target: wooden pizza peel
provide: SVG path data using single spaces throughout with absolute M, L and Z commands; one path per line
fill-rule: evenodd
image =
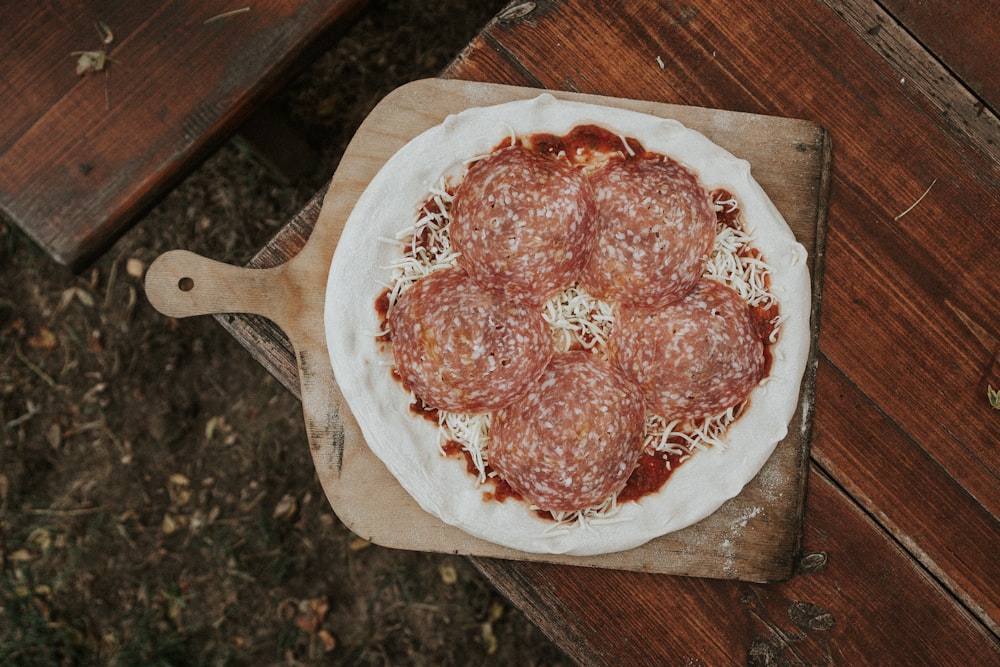
M 829 183 L 830 141 L 824 128 L 808 121 L 546 90 L 558 98 L 624 108 L 679 120 L 751 164 L 753 174 L 808 251 L 812 288 L 812 345 L 798 408 L 786 436 L 756 478 L 739 494 L 702 522 L 625 552 L 587 557 L 524 553 L 475 538 L 423 511 L 369 449 L 335 382 L 327 351 L 324 324 L 325 293 L 331 260 L 344 225 L 357 199 L 383 164 L 410 139 L 463 109 L 535 97 L 543 90 L 454 80 L 426 79 L 402 86 L 382 100 L 359 127 L 330 183 L 314 229 L 300 253 L 275 268 L 253 269 L 227 265 L 181 250 L 164 253 L 149 268 L 145 282 L 148 299 L 157 310 L 170 317 L 231 313 L 257 314 L 271 320 L 287 334 L 295 353 L 307 433 L 316 471 L 332 508 L 347 527 L 363 538 L 387 547 L 762 582 L 789 578 L 798 560 L 811 431 L 827 192 Z

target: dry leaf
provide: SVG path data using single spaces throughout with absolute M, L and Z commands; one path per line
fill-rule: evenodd
M 71 287 L 63 291 L 61 295 L 58 310 L 63 310 L 75 299 L 87 307 L 93 307 L 95 303 L 93 296 L 88 292 L 82 288 L 78 287 Z
M 35 556 L 25 549 L 20 549 L 13 552 L 7 556 L 8 560 L 16 562 L 26 562 L 34 560 Z
M 46 440 L 53 449 L 58 449 L 62 441 L 62 433 L 60 425 L 57 423 L 51 423 L 46 432 Z
M 329 609 L 329 605 L 325 596 L 313 599 L 300 601 L 298 605 L 298 613 L 295 620 L 295 625 L 307 633 L 314 634 L 317 632 L 325 617 Z
M 219 416 L 213 416 L 207 420 L 205 428 L 205 437 L 208 441 L 212 439 L 217 428 L 224 418 Z
M 141 259 L 135 258 L 129 258 L 126 263 L 126 271 L 129 276 L 136 279 L 140 279 L 144 276 L 146 269 L 146 264 Z
M 183 515 L 176 515 L 169 513 L 165 513 L 164 516 L 161 527 L 162 531 L 165 535 L 169 535 L 183 528 L 187 525 L 187 517 Z
M 351 551 L 356 552 L 367 548 L 371 546 L 371 543 L 363 538 L 355 537 L 349 542 L 348 546 Z
M 192 493 L 190 487 L 190 482 L 188 478 L 181 474 L 177 473 L 170 475 L 167 486 L 168 493 L 173 504 L 178 506 L 187 504 L 190 501 Z
M 72 301 L 74 297 L 74 293 L 75 288 L 68 288 L 61 293 L 60 302 L 58 307 L 57 312 L 65 309 Z
M 92 295 L 84 289 L 77 287 L 78 288 L 73 288 L 76 299 L 82 304 L 87 307 L 92 307 L 95 305 L 95 301 Z
M 107 54 L 102 51 L 75 51 L 70 54 L 77 57 L 76 74 L 80 76 L 101 71 L 105 68 L 108 60 Z
M 51 548 L 53 543 L 51 532 L 43 527 L 35 530 L 29 535 L 28 540 L 39 548 L 44 556 Z
M 294 517 L 298 510 L 298 504 L 296 498 L 290 494 L 285 494 L 276 505 L 273 514 L 274 519 L 290 520 Z
M 317 634 L 318 637 L 322 643 L 325 652 L 331 652 L 336 648 L 337 644 L 336 640 L 329 632 L 324 629 L 320 629 Z
M 440 565 L 438 569 L 440 577 L 443 583 L 450 585 L 455 584 L 458 578 L 456 568 L 451 565 Z
M 487 655 L 492 655 L 498 650 L 498 641 L 496 636 L 493 631 L 492 623 L 488 622 L 481 624 L 481 638 Z
M 54 335 L 52 331 L 43 325 L 41 326 L 37 335 L 28 339 L 27 343 L 31 348 L 44 350 L 51 353 L 58 345 L 58 338 Z
M 504 612 L 504 604 L 499 600 L 495 599 L 489 604 L 487 619 L 489 623 L 495 622 L 503 616 Z
M 165 594 L 167 605 L 167 616 L 172 620 L 179 618 L 185 606 L 184 600 L 179 596 Z
M 322 597 L 314 598 L 309 601 L 309 607 L 318 617 L 321 622 L 324 618 L 329 610 L 329 603 L 326 597 Z

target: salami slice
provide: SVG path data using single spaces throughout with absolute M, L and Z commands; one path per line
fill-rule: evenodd
M 455 194 L 450 231 L 453 247 L 459 254 L 458 262 L 483 286 L 503 289 L 508 295 L 542 301 L 572 283 L 586 264 L 592 247 L 596 208 L 589 181 L 580 171 L 554 158 L 519 147 L 509 147 L 497 151 L 473 164 Z
M 747 305 L 734 290 L 713 280 L 703 279 L 683 300 L 662 309 L 620 308 L 609 343 L 609 358 L 642 388 L 648 410 L 668 419 L 700 418 L 716 414 L 741 403 L 762 378 L 765 368 L 764 346 Z
M 404 384 L 431 407 L 454 412 L 475 413 L 487 412 L 508 404 L 522 394 L 541 373 L 551 357 L 551 334 L 539 310 L 505 299 L 497 292 L 482 289 L 459 267 L 437 270 L 420 279 L 404 293 L 390 311 L 387 319 L 396 367 Z
M 598 208 L 598 216 L 595 248 L 580 282 L 587 291 L 600 298 L 629 305 L 659 307 L 680 299 L 691 290 L 702 274 L 704 265 L 713 243 L 716 217 L 709 193 L 700 185 L 692 172 L 673 160 L 659 156 L 611 160 L 591 176 Z
M 641 451 L 644 426 L 644 405 L 640 389 L 604 359 L 587 352 L 577 351 L 556 355 L 537 382 L 521 400 L 494 414 L 490 434 L 489 458 L 491 466 L 524 498 L 539 508 L 552 511 L 574 511 L 600 504 L 622 488 L 635 468 Z

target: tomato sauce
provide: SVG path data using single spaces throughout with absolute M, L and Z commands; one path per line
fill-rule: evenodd
M 390 302 L 389 296 L 390 292 L 388 288 L 385 288 L 375 300 L 375 309 L 379 319 L 381 330 L 385 331 L 386 329 L 387 319 Z M 388 340 L 388 334 L 379 338 L 383 340 Z
M 644 496 L 658 491 L 667 481 L 673 472 L 681 463 L 680 456 L 672 454 L 668 455 L 644 453 L 640 458 L 637 467 L 628 480 L 623 490 L 618 494 L 618 503 L 638 500 Z
M 503 502 L 508 499 L 523 500 L 522 496 L 511 487 L 509 483 L 498 476 L 491 474 L 493 470 L 488 465 L 485 467 L 486 483 L 492 486 L 492 490 L 483 491 L 483 501 L 492 501 Z M 479 471 L 474 462 L 471 454 L 456 441 L 447 441 L 442 448 L 447 457 L 464 458 L 467 472 L 471 475 L 478 477 Z M 550 518 L 552 517 L 546 513 L 544 514 Z
M 418 397 L 409 407 L 411 414 L 421 417 L 435 424 L 439 424 L 439 411 L 435 408 L 429 407 L 421 400 Z
M 715 189 L 710 194 L 713 202 L 717 205 L 718 209 L 716 213 L 717 225 L 723 227 L 728 227 L 734 229 L 742 229 L 742 214 L 734 195 L 723 189 Z
M 609 155 L 618 154 L 625 159 L 635 159 L 651 155 L 636 138 L 621 136 L 595 125 L 583 125 L 576 127 L 564 136 L 542 133 L 535 134 L 518 139 L 518 145 L 532 151 L 566 159 L 573 165 L 587 165 L 595 155 Z M 506 139 L 493 150 L 497 150 L 511 146 L 511 139 Z

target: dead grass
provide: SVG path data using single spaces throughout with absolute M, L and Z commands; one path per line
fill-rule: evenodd
M 331 176 L 344 146 L 368 110 L 386 93 L 403 82 L 438 72 L 503 3 L 454 0 L 434 4 L 373 0 L 367 15 L 328 53 L 276 98 L 288 117 L 322 154 L 316 171 L 295 185 L 283 185 L 234 142 L 224 146 L 91 268 L 77 275 L 57 267 L 6 221 L 0 221 L 0 617 L 0 665 L 103 664 L 133 665 L 244 664 L 423 665 L 568 663 L 539 632 L 497 595 L 464 558 L 394 551 L 367 544 L 348 532 L 330 511 L 311 467 L 299 404 L 208 317 L 173 321 L 154 312 L 143 296 L 140 271 L 160 253 L 179 246 L 230 263 L 243 263 Z

